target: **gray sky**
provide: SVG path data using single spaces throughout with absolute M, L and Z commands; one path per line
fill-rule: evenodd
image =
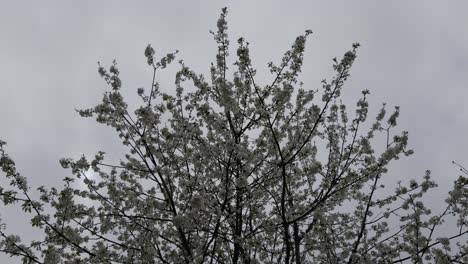
M 0 139 L 8 142 L 7 149 L 24 175 L 28 177 L 32 186 L 47 185 L 60 185 L 61 178 L 70 175 L 59 166 L 58 159 L 62 157 L 78 157 L 82 154 L 92 155 L 99 150 L 107 151 L 109 157 L 119 158 L 120 145 L 114 132 L 90 119 L 80 118 L 73 109 L 94 106 L 107 87 L 97 74 L 97 60 L 108 66 L 114 58 L 118 61 L 124 85 L 124 93 L 134 98 L 138 87 L 148 87 L 151 75 L 142 52 L 149 42 L 160 55 L 179 49 L 178 58 L 200 73 L 208 73 L 209 63 L 214 60 L 215 45 L 208 31 L 215 28 L 221 7 L 228 6 L 228 19 L 232 48 L 237 38 L 243 36 L 250 42 L 253 61 L 264 83 L 270 80 L 266 68 L 267 61 L 279 61 L 297 35 L 310 28 L 314 33 L 307 43 L 302 79 L 305 88 L 318 89 L 321 79 L 332 76 L 331 58 L 340 56 L 350 48 L 353 42 L 360 42 L 361 46 L 349 80 L 344 89 L 344 99 L 351 108 L 363 89 L 370 89 L 371 118 L 375 116 L 377 108 L 385 101 L 389 107 L 398 104 L 401 108 L 399 129 L 409 131 L 410 145 L 415 151 L 415 155 L 400 160 L 392 166 L 388 178 L 396 180 L 423 176 L 425 169 L 432 169 L 434 178 L 440 183 L 440 190 L 431 193 L 434 205 L 439 205 L 458 173 L 451 160 L 468 165 L 468 33 L 466 27 L 468 23 L 468 1 L 307 1 L 203 1 L 16 1 L 2 2 L 0 12 Z M 24 229 L 25 222 L 15 210 L 1 208 L 0 215 L 9 225 L 10 230 L 32 237 L 32 233 Z M 163 90 L 171 91 L 177 64 L 158 77 Z

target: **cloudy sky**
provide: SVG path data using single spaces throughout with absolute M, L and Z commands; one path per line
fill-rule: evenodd
M 199 73 L 208 73 L 209 65 L 214 58 L 215 45 L 208 30 L 215 28 L 221 7 L 227 6 L 229 11 L 228 23 L 232 44 L 240 35 L 249 40 L 254 63 L 265 84 L 269 81 L 265 63 L 272 61 L 278 61 L 297 36 L 307 29 L 314 31 L 307 44 L 302 79 L 306 88 L 316 89 L 320 87 L 320 80 L 332 76 L 331 58 L 340 56 L 350 48 L 354 41 L 362 44 L 344 92 L 344 101 L 353 105 L 363 88 L 372 91 L 369 99 L 373 112 L 384 102 L 401 107 L 399 129 L 409 131 L 410 145 L 416 152 L 413 156 L 400 160 L 391 167 L 389 178 L 403 180 L 422 176 L 427 169 L 432 170 L 434 178 L 440 183 L 440 190 L 431 193 L 436 210 L 458 173 L 456 167 L 451 164 L 452 159 L 468 166 L 468 15 L 468 1 L 261 1 L 203 1 L 16 1 L 2 2 L 0 10 L 0 138 L 8 143 L 7 149 L 24 175 L 28 177 L 32 186 L 47 185 L 59 185 L 62 178 L 70 175 L 59 166 L 58 159 L 62 157 L 78 157 L 82 154 L 90 155 L 102 149 L 117 160 L 121 149 L 115 133 L 89 119 L 80 118 L 73 109 L 94 106 L 107 87 L 97 74 L 97 60 L 108 66 L 114 58 L 118 61 L 124 85 L 124 93 L 133 99 L 138 87 L 149 87 L 151 74 L 142 52 L 149 42 L 159 55 L 179 49 L 178 57 Z M 35 236 L 24 227 L 28 221 L 15 210 L 0 208 L 0 217 L 9 223 L 10 230 L 17 231 L 27 237 Z M 172 91 L 175 65 L 157 77 L 163 90 Z

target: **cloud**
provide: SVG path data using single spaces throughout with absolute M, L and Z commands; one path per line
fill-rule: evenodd
M 9 142 L 8 148 L 24 175 L 28 176 L 33 186 L 46 184 L 61 185 L 60 180 L 69 173 L 58 166 L 58 159 L 62 157 L 79 157 L 82 153 L 91 154 L 103 149 L 117 161 L 122 150 L 114 132 L 97 124 L 93 120 L 79 118 L 73 109 L 91 107 L 99 101 L 106 84 L 97 75 L 97 60 L 108 65 L 115 57 L 118 61 L 124 84 L 124 92 L 134 99 L 137 87 L 148 86 L 151 77 L 142 52 L 147 43 L 151 43 L 159 55 L 179 49 L 179 57 L 195 70 L 208 73 L 209 63 L 214 60 L 214 45 L 208 30 L 213 29 L 221 7 L 229 6 L 229 20 L 232 48 L 237 37 L 244 36 L 250 42 L 254 65 L 259 68 L 259 73 L 267 83 L 266 63 L 271 60 L 278 61 L 297 35 L 309 28 L 315 31 L 308 43 L 302 79 L 307 88 L 316 89 L 320 87 L 319 81 L 331 74 L 331 57 L 340 57 L 356 40 L 362 44 L 350 80 L 344 89 L 344 99 L 351 105 L 362 89 L 371 89 L 370 104 L 377 109 L 384 100 L 390 106 L 401 105 L 400 128 L 410 131 L 410 143 L 416 153 L 413 157 L 400 160 L 389 172 L 396 180 L 422 176 L 426 169 L 431 169 L 435 178 L 446 191 L 457 174 L 457 170 L 449 161 L 454 160 L 467 164 L 468 140 L 468 108 L 466 104 L 468 96 L 468 35 L 466 31 L 468 2 L 412 1 L 377 2 L 373 1 L 320 2 L 302 1 L 243 1 L 161 2 L 151 1 L 108 3 L 85 1 L 76 2 L 42 1 L 25 5 L 15 1 L 4 5 L 0 12 L 0 31 L 3 37 L 0 46 L 0 138 Z M 175 66 L 159 76 L 162 89 L 172 90 Z M 14 222 L 19 216 L 9 212 L 4 218 Z

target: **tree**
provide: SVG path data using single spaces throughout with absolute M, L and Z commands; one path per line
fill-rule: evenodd
M 148 45 L 144 52 L 148 65 L 154 71 L 150 90 L 137 89 L 143 103 L 132 113 L 120 92 L 122 84 L 116 61 L 107 70 L 99 64 L 98 73 L 111 88 L 96 107 L 78 111 L 82 117 L 95 117 L 98 122 L 114 128 L 128 152 L 118 166 L 104 162 L 104 152 L 98 152 L 94 158 L 60 159 L 61 166 L 72 171 L 73 178 L 65 176 L 63 189 L 39 187 L 40 198 L 32 197 L 27 181 L 17 170 L 14 162 L 5 151 L 5 142 L 0 141 L 0 165 L 11 186 L 0 188 L 4 205 L 21 205 L 22 210 L 32 214 L 31 225 L 44 233 L 44 240 L 24 244 L 18 236 L 9 234 L 2 224 L 0 250 L 13 256 L 21 257 L 24 263 L 347 263 L 468 263 L 468 245 L 461 240 L 467 236 L 468 192 L 468 173 L 459 177 L 446 200 L 448 206 L 439 214 L 433 214 L 423 202 L 423 195 L 435 185 L 428 170 L 421 181 L 410 180 L 409 187 L 399 183 L 394 192 L 383 192 L 381 183 L 390 162 L 413 152 L 407 146 L 409 133 L 393 134 L 399 114 L 398 107 L 387 117 L 385 103 L 367 131 L 360 132 L 368 116 L 367 90 L 363 90 L 351 120 L 345 104 L 339 98 L 360 44 L 354 44 L 341 60 L 333 59 L 334 76 L 331 81 L 323 80 L 321 90 L 306 89 L 298 80 L 302 65 L 306 39 L 312 32 L 308 30 L 296 39 L 279 64 L 267 64 L 274 80 L 266 85 L 260 85 L 249 55 L 249 43 L 242 38 L 238 39 L 235 64 L 228 63 L 229 54 L 226 16 L 228 11 L 224 8 L 217 23 L 217 31 L 212 33 L 218 47 L 215 63 L 211 64 L 209 80 L 193 71 L 181 61 L 175 80 L 175 95 L 162 92 L 153 76 L 175 60 L 176 51 L 157 60 L 152 46 Z M 449 215 L 455 215 L 459 233 L 435 238 L 435 233 Z M 383 135 L 386 147 L 378 155 L 372 146 L 378 140 L 377 135 Z M 74 187 L 74 181 L 82 181 L 87 188 Z M 189 83 L 196 88 L 189 92 L 183 88 Z M 235 67 L 232 78 L 228 80 L 229 67 Z M 94 173 L 95 178 L 88 178 L 89 173 Z

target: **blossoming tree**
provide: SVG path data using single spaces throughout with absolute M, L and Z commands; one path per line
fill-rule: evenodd
M 235 62 L 228 63 L 229 51 L 226 17 L 227 12 L 224 8 L 217 23 L 217 31 L 212 33 L 217 44 L 216 62 L 211 65 L 209 79 L 194 72 L 181 61 L 175 80 L 175 94 L 164 93 L 155 81 L 154 75 L 175 60 L 175 52 L 157 59 L 153 48 L 148 45 L 144 53 L 148 64 L 154 73 L 151 88 L 137 90 L 142 102 L 134 112 L 130 110 L 121 93 L 119 71 L 115 62 L 107 69 L 99 65 L 99 74 L 111 88 L 96 107 L 77 111 L 83 117 L 95 117 L 97 121 L 113 128 L 129 151 L 119 165 L 106 163 L 104 152 L 99 152 L 94 158 L 62 159 L 60 165 L 70 170 L 74 177 L 65 177 L 63 189 L 39 187 L 40 197 L 34 198 L 25 178 L 18 172 L 14 162 L 5 150 L 5 142 L 0 141 L 0 165 L 11 186 L 1 186 L 0 192 L 4 205 L 21 205 L 22 210 L 31 214 L 31 225 L 44 233 L 43 240 L 24 243 L 18 236 L 10 234 L 3 224 L 0 228 L 0 250 L 10 255 L 22 258 L 23 263 L 347 263 L 468 263 L 468 248 L 466 243 L 468 204 L 468 177 L 460 176 L 446 200 L 446 208 L 434 214 L 423 204 L 422 195 L 437 185 L 431 180 L 429 171 L 420 181 L 411 180 L 407 187 L 399 183 L 394 191 L 383 191 L 382 180 L 391 161 L 412 153 L 407 147 L 408 133 L 393 134 L 399 113 L 398 107 L 387 117 L 385 103 L 365 132 L 361 127 L 368 117 L 367 90 L 363 91 L 354 112 L 349 115 L 346 106 L 338 99 L 356 56 L 357 43 L 339 60 L 333 59 L 334 76 L 331 81 L 323 80 L 321 89 L 304 88 L 297 78 L 301 70 L 306 39 L 312 32 L 308 30 L 296 39 L 279 64 L 269 63 L 268 67 L 273 77 L 271 83 L 261 85 L 249 56 L 249 44 L 242 38 L 238 39 Z M 458 233 L 435 236 L 446 217 L 455 215 Z M 372 146 L 377 134 L 383 134 L 386 146 L 379 154 Z M 83 181 L 85 188 L 75 188 L 73 181 Z M 188 91 L 183 87 L 189 84 L 196 88 Z M 227 67 L 232 67 L 236 70 L 231 75 Z

